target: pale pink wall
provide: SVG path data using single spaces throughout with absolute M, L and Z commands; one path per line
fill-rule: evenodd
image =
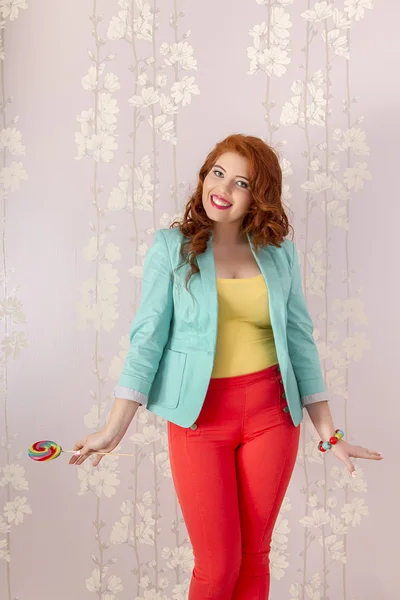
M 114 491 L 111 497 L 102 496 L 98 482 L 83 496 L 77 469 L 69 466 L 67 455 L 43 465 L 28 460 L 26 449 L 35 440 L 52 439 L 67 448 L 94 428 L 85 427 L 84 418 L 94 403 L 89 392 L 97 386 L 92 363 L 96 332 L 92 322 L 84 331 L 78 327 L 83 309 L 77 310 L 82 283 L 95 275 L 96 261 L 86 261 L 82 252 L 91 237 L 88 222 L 97 220 L 89 187 L 95 178 L 105 188 L 98 201 L 104 209 L 113 186 L 117 186 L 120 166 L 132 162 L 126 151 L 135 147 L 137 163 L 147 153 L 153 165 L 153 137 L 146 117 L 132 143 L 133 108 L 127 101 L 133 94 L 132 47 L 128 42 L 107 39 L 100 55 L 116 54 L 104 71 L 117 74 L 121 88 L 111 94 L 118 106 L 116 129 L 118 146 L 110 162 L 99 161 L 96 174 L 94 159 L 74 160 L 78 150 L 73 136 L 80 126 L 75 116 L 95 105 L 92 94 L 83 89 L 81 81 L 90 65 L 87 50 L 96 51 L 89 16 L 94 4 L 41 0 L 22 8 L 14 21 L 5 13 L 5 58 L 2 63 L 5 97 L 14 97 L 2 126 L 10 128 L 13 117 L 27 151 L 17 157 L 4 148 L 2 166 L 20 161 L 30 178 L 5 196 L 4 246 L 9 282 L 1 301 L 15 289 L 27 318 L 25 325 L 7 321 L 7 331 L 24 331 L 30 345 L 5 366 L 9 387 L 3 397 L 0 458 L 0 553 L 9 547 L 12 562 L 0 558 L 0 599 L 59 600 L 90 597 L 93 556 L 101 556 L 92 523 L 98 511 L 105 524 L 100 536 L 109 543 L 123 503 L 149 493 L 151 514 L 160 513 L 155 545 L 136 535 L 136 547 L 111 543 L 102 560 L 119 559 L 109 566 L 111 592 L 94 595 L 105 600 L 143 598 L 146 590 L 131 571 L 141 561 L 141 578 L 149 560 L 147 592 L 165 577 L 166 586 L 160 598 L 186 598 L 192 563 L 184 522 L 172 533 L 172 521 L 181 515 L 175 496 L 167 459 L 166 423 L 141 408 L 122 445 L 124 451 L 144 453 L 134 476 L 134 459 L 102 460 L 102 474 Z M 350 294 L 363 302 L 367 323 L 360 323 L 356 315 L 349 320 L 350 334 L 363 331 L 370 345 L 358 361 L 350 359 L 348 401 L 341 392 L 333 395 L 331 406 L 337 427 L 343 427 L 347 407 L 348 440 L 385 453 L 382 463 L 360 463 L 365 491 L 348 489 L 349 503 L 360 497 L 370 512 L 337 541 L 347 542 L 347 565 L 334 559 L 326 579 L 329 597 L 350 600 L 393 600 L 398 596 L 399 475 L 397 438 L 400 413 L 397 381 L 400 327 L 398 307 L 399 281 L 398 225 L 400 214 L 397 194 L 399 114 L 397 11 L 377 4 L 372 10 L 366 6 L 363 20 L 352 17 L 349 92 L 360 99 L 353 107 L 352 122 L 362 115 L 369 155 L 350 155 L 351 165 L 364 161 L 372 177 L 359 192 L 350 191 L 349 232 L 329 222 L 329 286 L 322 296 L 306 296 L 322 343 L 324 339 L 325 292 L 328 298 L 330 331 L 337 335 L 328 342 L 329 351 L 344 355 L 345 323 L 337 320 L 333 302 L 346 299 L 347 290 L 341 279 L 346 267 L 346 244 L 351 275 Z M 176 146 L 163 141 L 157 159 L 159 181 L 155 211 L 109 212 L 101 218 L 101 227 L 116 225 L 105 241 L 118 246 L 122 259 L 111 264 L 118 272 L 116 309 L 119 315 L 110 331 L 99 331 L 100 374 L 106 381 L 101 398 L 106 404 L 102 424 L 110 407 L 116 360 L 140 295 L 140 282 L 127 271 L 141 262 L 134 234 L 134 218 L 137 228 L 163 227 L 175 211 L 169 192 L 176 169 L 177 180 L 193 186 L 203 156 L 217 140 L 234 131 L 270 138 L 264 108 L 267 80 L 265 73 L 250 75 L 247 49 L 254 42 L 248 31 L 268 18 L 267 2 L 178 2 L 178 9 L 188 13 L 179 21 L 178 38 L 188 29 L 198 69 L 179 71 L 179 77 L 192 76 L 199 90 L 188 106 L 178 106 Z M 285 141 L 281 155 L 291 163 L 289 204 L 295 215 L 296 242 L 304 261 L 305 193 L 300 186 L 306 181 L 305 136 L 299 127 L 280 124 L 281 107 L 290 100 L 292 82 L 305 76 L 299 66 L 305 59 L 306 20 L 300 15 L 314 5 L 290 0 L 276 5 L 290 14 L 289 43 L 291 61 L 283 77 L 271 76 L 269 98 L 277 103 L 270 116 L 279 127 L 272 142 Z M 280 531 L 288 537 L 286 550 L 277 543 L 273 585 L 274 599 L 324 599 L 320 528 L 310 529 L 315 538 L 307 552 L 307 581 L 318 573 L 322 586 L 297 595 L 295 584 L 302 584 L 304 526 L 298 522 L 306 516 L 303 464 L 300 457 L 288 493 L 288 510 L 283 510 Z M 332 112 L 328 119 L 329 136 L 337 128 L 347 128 L 341 104 L 347 93 L 346 60 L 337 56 L 331 70 Z M 175 3 L 160 3 L 155 45 L 157 65 L 163 64 L 160 45 L 175 38 L 168 19 Z M 325 219 L 320 196 L 308 222 L 308 253 L 317 241 L 326 244 Z M 326 455 L 328 496 L 338 501 L 328 514 L 341 518 L 346 493 L 337 487 L 331 469 L 342 465 Z M 315 23 L 318 34 L 309 47 L 310 70 L 325 69 L 321 23 Z M 106 38 L 108 24 L 125 2 L 99 1 L 94 6 L 103 19 L 98 32 Z M 24 496 L 31 510 L 17 526 L 6 504 Z M 324 480 L 323 464 L 306 461 L 309 480 Z M 139 57 L 152 55 L 152 42 L 136 40 Z M 187 556 L 172 571 L 167 548 Z M 310 124 L 311 143 L 324 141 L 324 129 Z M 169 93 L 176 73 L 167 65 L 165 93 Z M 160 439 L 149 443 L 148 426 L 156 427 Z M 138 241 L 151 244 L 152 234 L 142 233 Z M 306 443 L 312 441 L 311 430 L 302 425 Z M 138 432 L 145 441 L 134 444 L 129 438 Z M 180 210 L 188 195 L 187 186 L 181 190 Z M 323 502 L 324 487 L 315 487 L 319 500 Z M 137 525 L 145 526 L 137 504 Z M 331 355 L 326 364 L 331 378 L 333 366 Z M 343 181 L 344 165 L 342 152 L 339 179 Z M 154 469 L 153 451 L 157 454 L 158 468 Z M 324 150 L 316 150 L 322 162 L 325 158 Z M 339 2 L 334 5 L 341 11 L 347 3 Z M 345 383 L 346 369 L 338 369 Z M 12 481 L 6 478 L 14 464 Z

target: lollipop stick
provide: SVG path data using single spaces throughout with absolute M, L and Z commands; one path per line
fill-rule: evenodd
M 117 456 L 135 456 L 134 454 L 130 453 L 123 453 L 105 452 L 101 452 L 93 451 L 92 454 L 108 455 Z M 75 454 L 76 451 L 72 450 L 62 450 L 62 452 L 67 453 L 71 453 Z

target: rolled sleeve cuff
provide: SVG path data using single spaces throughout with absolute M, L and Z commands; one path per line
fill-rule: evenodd
M 148 400 L 148 396 L 141 392 L 130 388 L 117 385 L 114 389 L 114 398 L 120 398 L 125 399 L 132 400 L 144 405 L 147 405 Z
M 330 401 L 330 399 L 329 395 L 325 390 L 324 392 L 320 392 L 303 396 L 301 399 L 303 406 L 317 402 L 324 401 Z

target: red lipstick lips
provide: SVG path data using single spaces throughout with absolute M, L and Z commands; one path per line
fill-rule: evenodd
M 212 206 L 220 210 L 225 210 L 231 207 L 232 205 L 233 204 L 227 202 L 225 199 L 218 195 L 214 194 L 210 195 L 210 199 Z M 216 200 L 217 202 L 214 201 Z

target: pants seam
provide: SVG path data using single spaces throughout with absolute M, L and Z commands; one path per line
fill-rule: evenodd
M 244 431 L 246 414 L 247 400 L 247 386 L 245 386 L 244 390 L 245 398 L 242 416 L 242 420 L 240 436 L 240 443 L 242 443 L 244 439 Z
M 288 445 L 287 447 L 286 445 L 284 459 L 282 467 L 280 474 L 279 481 L 278 485 L 275 486 L 274 495 L 274 500 L 273 507 L 275 504 L 276 498 L 280 487 L 282 482 L 283 475 L 289 453 Z M 261 553 L 263 541 L 269 522 L 267 519 L 264 529 L 263 533 L 260 540 L 260 546 L 258 552 Z M 260 593 L 261 584 L 260 582 L 258 593 L 258 600 L 262 600 Z M 270 551 L 268 553 L 269 568 L 268 566 L 269 572 L 270 577 Z M 272 529 L 271 536 L 271 540 L 270 549 L 271 550 L 273 530 Z M 290 447 L 292 446 L 293 440 L 291 441 Z
M 194 495 L 199 516 L 201 520 L 201 523 L 204 539 L 206 542 L 206 534 L 204 526 L 204 521 L 201 513 L 196 491 Z M 185 434 L 185 443 L 184 445 L 185 449 L 185 453 L 189 468 L 190 475 L 191 481 L 192 479 L 192 471 L 190 461 L 189 454 L 187 450 L 187 437 Z M 210 593 L 212 589 L 212 584 L 210 581 L 209 587 L 207 591 L 206 600 L 210 597 Z M 211 568 L 210 570 L 211 563 L 209 553 L 207 553 L 208 567 L 208 572 L 211 573 Z M 194 490 L 196 489 L 192 481 L 192 488 Z M 206 544 L 204 545 L 207 547 L 209 546 Z
M 289 449 L 287 445 L 285 448 L 285 453 L 282 467 L 278 483 L 275 487 L 274 491 L 274 495 L 273 496 L 275 502 L 277 495 L 277 494 L 282 481 L 284 470 L 286 465 L 289 452 Z M 262 548 L 262 545 L 265 534 L 266 531 L 269 523 L 268 519 L 265 525 L 263 533 L 261 537 L 260 548 L 259 546 L 258 552 L 260 552 Z M 293 439 L 289 447 L 291 448 L 293 441 Z

